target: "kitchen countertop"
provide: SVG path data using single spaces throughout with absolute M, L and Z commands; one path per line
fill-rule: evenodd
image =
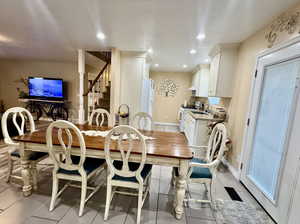
M 187 112 L 195 119 L 198 120 L 202 120 L 217 121 L 222 121 L 222 119 L 216 118 L 213 117 L 213 115 L 208 113 L 209 114 L 196 114 L 191 111 Z

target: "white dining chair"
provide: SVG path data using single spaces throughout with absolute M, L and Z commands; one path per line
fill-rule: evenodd
M 115 193 L 138 196 L 137 221 L 138 224 L 140 223 L 142 207 L 149 191 L 151 176 L 152 165 L 148 164 L 145 164 L 147 154 L 147 150 L 144 136 L 139 131 L 132 127 L 125 125 L 121 125 L 112 129 L 106 137 L 105 142 L 105 156 L 108 167 L 107 182 L 107 186 L 106 205 L 105 209 L 104 220 L 107 220 L 109 211 L 110 204 Z M 118 187 L 128 188 L 137 190 L 137 193 L 118 190 Z M 133 145 L 137 151 L 138 149 L 141 154 L 132 154 L 133 150 Z M 132 157 L 136 157 L 136 162 L 129 162 Z M 116 137 L 118 138 L 114 140 L 111 139 Z M 113 159 L 118 158 L 118 161 Z
M 135 114 L 132 120 L 132 126 L 140 130 L 150 130 L 150 131 L 154 130 L 154 125 L 152 117 L 148 113 L 144 112 L 139 112 Z
M 104 170 L 105 164 L 105 159 L 86 158 L 86 147 L 84 137 L 78 128 L 70 122 L 62 120 L 58 120 L 50 124 L 47 129 L 46 136 L 47 146 L 50 156 L 54 163 L 52 195 L 49 211 L 53 211 L 56 199 L 59 197 L 68 186 L 73 187 L 81 188 L 81 198 L 80 203 L 79 216 L 82 216 L 85 203 L 97 192 L 101 186 L 91 187 L 87 186 L 89 179 Z M 59 190 L 59 179 L 70 181 Z M 79 185 L 72 184 L 72 181 L 81 182 L 81 186 Z M 72 146 L 74 138 L 77 145 L 76 147 Z M 75 152 L 80 153 L 80 156 L 71 155 Z M 87 197 L 87 190 L 92 190 L 92 191 Z M 57 136 L 52 134 L 57 132 Z
M 189 201 L 204 203 L 209 203 L 213 205 L 212 186 L 213 181 L 217 175 L 217 168 L 221 161 L 224 156 L 224 154 L 227 150 L 226 144 L 227 140 L 227 131 L 225 125 L 219 122 L 213 129 L 209 139 L 208 146 L 189 146 L 193 151 L 193 158 L 189 165 L 190 168 L 187 176 L 188 178 L 187 183 L 193 183 L 204 184 L 207 191 L 209 195 L 209 199 L 205 200 L 192 198 L 188 191 L 188 198 L 185 199 L 186 202 L 191 202 Z M 175 184 L 178 176 L 178 169 L 174 167 L 173 172 L 173 184 Z
M 26 109 L 21 107 L 14 107 L 9 109 L 3 114 L 1 122 L 2 131 L 4 138 L 4 143 L 8 145 L 8 150 L 7 154 L 8 158 L 8 172 L 6 180 L 8 182 L 13 178 L 22 180 L 22 176 L 13 175 L 14 165 L 16 162 L 20 162 L 21 154 L 20 156 L 19 147 L 20 147 L 19 143 L 13 141 L 12 136 L 10 136 L 13 127 L 19 135 L 24 135 L 26 131 L 26 126 L 29 127 L 29 132 L 32 133 L 36 130 L 34 121 L 33 117 L 30 112 Z M 48 157 L 48 153 L 36 152 L 31 154 L 29 158 L 30 162 L 30 170 L 32 177 L 33 187 L 35 191 L 37 188 L 37 168 L 36 166 L 38 162 Z M 12 122 L 10 122 L 12 126 L 8 128 L 8 121 L 10 118 Z
M 100 108 L 93 110 L 89 118 L 88 124 L 91 125 L 93 124 L 94 118 L 95 116 L 95 121 L 97 126 L 103 126 L 106 118 L 107 120 L 107 125 L 110 126 L 114 126 L 113 121 L 113 119 L 109 112 L 107 110 Z

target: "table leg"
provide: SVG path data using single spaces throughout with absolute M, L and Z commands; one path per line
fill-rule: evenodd
M 24 146 L 21 142 L 20 146 L 21 162 L 22 171 L 21 171 L 23 182 L 23 189 L 22 187 L 23 195 L 26 197 L 31 195 L 32 191 L 31 178 L 32 180 L 31 173 L 31 167 L 30 160 L 28 159 L 30 155 L 30 152 L 26 152 L 24 149 Z
M 22 169 L 21 174 L 22 172 L 23 185 L 23 189 L 22 187 L 23 193 L 23 195 L 26 197 L 31 195 L 32 191 L 31 181 L 32 177 L 31 179 L 30 161 L 28 160 L 22 160 L 21 163 Z
M 176 187 L 175 204 L 174 202 L 176 218 L 179 219 L 181 219 L 184 212 L 184 209 L 183 204 L 185 195 L 186 185 L 187 176 L 189 164 L 189 161 L 187 160 L 181 160 L 180 162 L 179 171 L 179 175 L 177 178 Z

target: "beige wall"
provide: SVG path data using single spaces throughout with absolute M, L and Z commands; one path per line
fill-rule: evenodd
M 259 31 L 244 41 L 242 43 L 239 49 L 238 59 L 236 73 L 236 78 L 234 92 L 233 97 L 230 104 L 229 111 L 229 118 L 228 125 L 230 133 L 233 143 L 233 149 L 230 153 L 228 158 L 230 163 L 236 168 L 238 168 L 242 149 L 242 144 L 248 109 L 249 96 L 253 74 L 255 68 L 256 58 L 259 53 L 267 48 L 268 44 L 265 38 L 266 32 L 270 30 L 268 25 L 267 27 Z M 279 37 L 275 44 L 281 43 L 296 36 L 299 29 L 300 31 L 300 25 L 296 30 L 296 32 L 292 35 L 288 35 L 286 31 L 279 33 Z M 291 12 L 300 10 L 300 4 L 290 10 Z
M 150 72 L 150 78 L 154 80 L 156 88 L 158 86 L 160 81 L 167 79 L 171 79 L 179 86 L 178 91 L 174 97 L 171 96 L 167 97 L 159 95 L 157 91 L 155 91 L 155 96 L 153 110 L 153 118 L 155 122 L 178 123 L 177 117 L 178 111 L 180 107 L 184 102 L 184 100 L 189 100 L 191 96 L 191 91 L 187 89 L 191 88 L 192 77 L 192 73 L 180 72 Z
M 58 62 L 39 61 L 23 60 L 6 60 L 0 59 L 0 98 L 3 99 L 6 106 L 6 108 L 21 105 L 18 101 L 18 93 L 16 89 L 18 86 L 24 88 L 21 84 L 14 82 L 22 77 L 35 76 L 39 76 L 57 78 L 61 78 L 67 82 L 67 93 L 68 99 L 73 104 L 71 105 L 74 109 L 78 108 L 78 99 L 77 94 L 79 77 L 76 63 Z M 78 116 L 77 112 L 74 116 L 74 118 Z

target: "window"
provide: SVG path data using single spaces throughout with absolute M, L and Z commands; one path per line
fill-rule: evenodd
M 218 105 L 220 102 L 220 98 L 218 97 L 208 97 L 209 104 L 212 105 Z

